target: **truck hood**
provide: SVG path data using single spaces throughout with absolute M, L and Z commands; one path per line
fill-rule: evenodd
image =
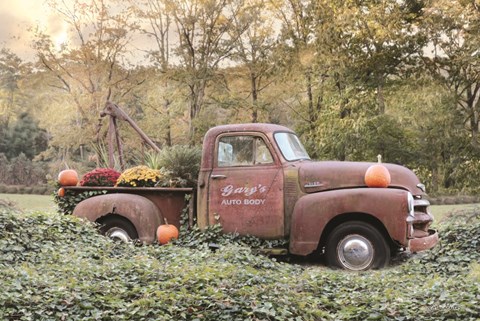
M 303 190 L 307 193 L 312 193 L 329 190 L 351 188 L 366 187 L 364 180 L 365 173 L 368 167 L 377 163 L 359 162 L 325 161 L 315 162 L 298 162 L 300 183 Z M 419 179 L 412 171 L 405 167 L 393 164 L 382 163 L 389 171 L 391 176 L 391 181 L 390 188 L 401 188 L 409 191 L 414 195 L 425 195 L 424 191 L 418 187 L 420 183 Z

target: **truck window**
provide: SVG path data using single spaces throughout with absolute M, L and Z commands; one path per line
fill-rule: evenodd
M 239 166 L 250 166 L 262 164 L 269 164 L 273 163 L 273 158 L 263 139 L 259 137 L 249 136 L 227 136 L 220 138 L 218 152 L 218 167 Z
M 291 161 L 303 159 L 310 159 L 310 158 L 305 149 L 296 135 L 292 133 L 276 133 L 274 136 L 278 146 L 280 149 L 284 157 L 287 161 Z

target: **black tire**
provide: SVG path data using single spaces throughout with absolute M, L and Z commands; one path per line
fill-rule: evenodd
M 372 269 L 377 269 L 385 267 L 390 262 L 390 248 L 381 232 L 376 228 L 370 224 L 360 221 L 353 221 L 343 223 L 336 227 L 328 236 L 325 248 L 327 265 L 333 268 L 358 271 Z
M 135 228 L 132 223 L 128 220 L 120 216 L 107 216 L 107 217 L 99 221 L 100 226 L 99 230 L 101 234 L 111 238 L 118 241 L 127 242 L 133 240 L 138 239 L 138 234 Z

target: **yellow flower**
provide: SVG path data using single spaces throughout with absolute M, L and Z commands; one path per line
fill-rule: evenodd
M 120 176 L 117 181 L 117 186 L 130 186 L 134 187 L 139 186 L 139 187 L 150 186 L 154 186 L 161 178 L 161 172 L 158 170 L 154 170 L 142 165 L 143 166 L 138 166 L 125 170 Z

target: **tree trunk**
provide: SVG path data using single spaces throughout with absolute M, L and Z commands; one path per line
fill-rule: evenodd
M 382 115 L 385 113 L 385 104 L 384 93 L 383 88 L 384 90 L 385 81 L 384 74 L 383 76 L 380 72 L 377 76 L 377 101 L 379 114 Z
M 257 79 L 256 74 L 252 72 L 250 76 L 251 80 L 251 86 L 252 106 L 252 116 L 251 120 L 253 124 L 258 122 L 258 98 Z
M 171 122 L 170 107 L 171 101 L 165 97 L 164 98 L 164 103 L 163 105 L 167 119 L 167 123 L 165 137 L 165 144 L 168 146 L 172 146 L 172 139 L 171 130 L 172 130 L 171 126 Z M 167 87 L 169 86 L 165 85 L 166 88 L 169 88 Z
M 197 132 L 197 127 L 196 129 L 195 121 L 200 114 L 203 104 L 206 86 L 206 80 L 203 79 L 194 83 L 190 88 L 191 92 L 190 100 L 191 98 L 190 107 L 190 131 L 189 136 L 190 144 L 194 145 L 195 141 L 195 136 Z
M 313 95 L 312 80 L 311 70 L 309 68 L 305 73 L 305 78 L 307 83 L 306 85 L 307 89 L 308 105 L 308 117 L 310 129 L 314 129 L 316 125 L 317 117 L 314 107 Z

